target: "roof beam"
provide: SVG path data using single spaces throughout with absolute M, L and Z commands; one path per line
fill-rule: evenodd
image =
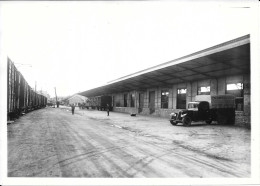
M 159 73 L 163 75 L 169 76 L 173 78 L 179 79 L 183 81 L 187 81 L 177 76 L 167 73 L 157 71 L 157 73 Z M 166 79 L 169 80 L 171 79 Z M 176 72 L 176 71 L 175 70 L 175 72 Z
M 243 69 L 241 68 L 239 67 L 241 66 L 229 64 L 228 62 L 224 62 L 220 61 L 219 63 L 225 64 L 226 65 L 232 68 L 235 68 L 242 71 L 243 73 Z M 232 61 L 235 60 L 234 58 Z M 216 61 L 214 60 L 213 60 L 214 62 Z M 250 65 L 249 64 L 249 66 L 250 66 Z
M 122 83 L 118 83 L 117 85 L 114 85 L 115 89 L 116 89 L 122 88 L 128 90 L 132 88 L 128 86 L 124 86 L 128 84 L 122 85 Z M 133 86 L 132 83 L 131 85 Z M 120 88 L 118 88 L 118 87 L 119 87 Z
M 145 78 L 151 79 L 156 82 L 158 82 L 163 85 L 165 86 L 169 86 L 170 84 L 163 82 L 165 81 L 158 80 L 154 78 L 147 76 L 143 74 L 142 76 L 147 77 Z
M 153 86 L 153 85 L 147 82 L 142 81 L 138 80 L 131 79 L 130 81 L 133 81 L 138 83 L 147 84 Z
M 185 70 L 189 70 L 198 74 L 201 74 L 208 77 L 212 79 L 213 78 L 215 77 L 209 75 L 205 73 L 199 72 L 193 69 L 194 68 L 189 68 L 181 66 L 183 64 L 178 64 L 175 66 L 178 66 L 185 69 Z

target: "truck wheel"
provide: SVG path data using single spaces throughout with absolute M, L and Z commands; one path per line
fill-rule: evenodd
M 182 119 L 182 121 L 184 126 L 190 126 L 192 121 L 190 117 L 186 116 Z
M 206 120 L 206 124 L 211 124 L 212 123 L 212 119 L 208 119 L 210 120 Z
M 169 122 L 173 125 L 177 125 L 177 122 L 176 121 L 172 121 L 172 120 Z
M 176 116 L 172 116 L 170 122 L 172 125 L 177 125 L 177 122 L 174 120 L 176 120 Z

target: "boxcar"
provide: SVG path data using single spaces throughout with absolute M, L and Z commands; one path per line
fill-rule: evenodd
M 12 61 L 8 58 L 7 61 L 7 114 L 8 120 L 12 119 L 17 118 L 21 115 L 32 110 L 41 108 L 46 106 L 47 102 L 47 98 L 44 96 L 35 92 L 29 85 L 23 76 L 17 69 Z

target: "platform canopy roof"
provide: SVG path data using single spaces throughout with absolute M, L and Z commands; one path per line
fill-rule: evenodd
M 220 77 L 245 74 L 250 73 L 250 35 L 245 35 L 245 36 L 211 47 L 177 59 L 153 67 L 125 76 L 110 82 L 106 85 L 96 88 L 79 93 L 80 94 L 88 97 L 104 95 L 113 93 L 124 92 L 134 90 L 144 90 L 148 88 L 160 86 L 161 87 L 170 87 L 174 84 L 186 82 L 190 82 L 205 79 L 214 79 Z

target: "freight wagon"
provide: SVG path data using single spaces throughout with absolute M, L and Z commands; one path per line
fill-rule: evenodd
M 100 110 L 106 110 L 107 106 L 108 104 L 109 106 L 109 110 L 113 109 L 112 108 L 111 106 L 112 102 L 112 97 L 110 96 L 98 96 L 98 102 L 97 109 Z
M 91 97 L 90 99 L 89 97 L 83 105 L 84 108 L 91 109 L 96 109 L 98 104 L 97 97 Z
M 107 104 L 109 105 L 109 109 L 112 110 L 112 97 L 110 96 L 98 96 L 89 98 L 88 99 L 84 105 L 84 108 L 90 109 L 89 108 L 100 110 L 106 110 Z
M 45 107 L 47 103 L 47 99 L 45 96 L 38 94 L 32 89 L 24 78 L 22 74 L 18 71 L 13 62 L 8 58 L 7 61 L 7 119 L 10 120 L 18 117 L 23 114 L 33 110 Z

